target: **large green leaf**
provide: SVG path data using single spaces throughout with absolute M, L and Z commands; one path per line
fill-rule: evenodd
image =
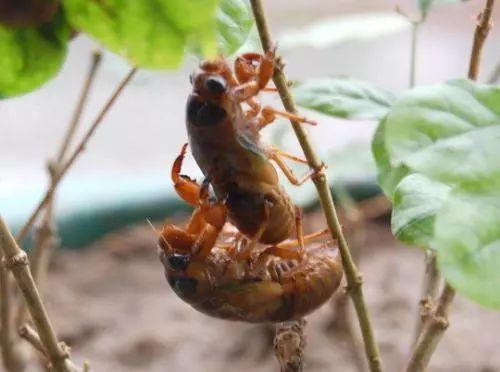
M 420 174 L 411 174 L 404 178 L 398 185 L 393 196 L 393 210 L 391 220 L 391 227 L 394 235 L 407 244 L 425 247 L 429 247 L 434 233 L 434 224 L 436 212 L 439 211 L 449 194 L 451 187 L 442 183 L 432 180 Z
M 489 188 L 500 179 L 500 148 L 499 144 L 500 134 L 500 87 L 476 84 L 467 80 L 455 80 L 445 84 L 429 87 L 416 88 L 401 97 L 389 114 L 385 122 L 385 147 L 392 168 L 404 165 L 414 172 L 422 173 L 435 180 L 466 189 Z
M 299 105 L 322 113 L 330 116 L 355 119 L 379 119 L 386 115 L 395 100 L 395 96 L 391 93 L 381 89 L 376 88 L 365 82 L 348 78 L 322 78 L 320 79 L 313 79 L 299 83 L 294 90 L 294 95 L 296 100 Z
M 69 20 L 74 27 L 89 34 L 113 51 L 125 57 L 133 64 L 148 68 L 170 68 L 177 67 L 181 62 L 186 48 L 201 50 L 204 55 L 214 55 L 216 51 L 215 37 L 217 0 L 194 0 L 190 1 L 168 0 L 144 0 L 140 1 L 118 0 L 95 1 L 81 0 L 64 0 L 64 4 Z
M 254 22 L 251 9 L 247 0 L 222 0 L 220 3 L 216 13 L 217 19 L 217 41 L 218 49 L 225 55 L 230 55 L 234 53 L 245 43 L 248 38 Z
M 419 9 L 424 17 L 426 17 L 428 13 L 433 7 L 443 5 L 464 2 L 468 0 L 418 0 L 418 5 Z
M 485 306 L 500 310 L 500 194 L 476 195 L 455 193 L 445 204 L 441 211 L 436 215 L 435 236 L 432 245 L 437 250 L 439 267 L 446 279 L 454 288 L 475 301 Z
M 39 87 L 55 75 L 60 69 L 65 59 L 70 30 L 62 14 L 58 13 L 51 22 L 45 23 L 37 27 L 21 28 L 12 29 L 0 26 L 0 97 L 8 97 L 29 92 Z
M 394 205 L 392 224 L 393 231 L 401 240 L 427 248 L 432 247 L 437 251 L 440 267 L 448 281 L 459 291 L 485 306 L 500 308 L 500 289 L 498 272 L 493 268 L 499 264 L 500 203 L 500 87 L 481 85 L 465 80 L 456 80 L 436 86 L 416 88 L 403 95 L 394 105 L 392 110 L 380 124 L 373 143 L 373 149 L 382 183 L 388 189 Z M 407 174 L 397 173 L 403 168 Z

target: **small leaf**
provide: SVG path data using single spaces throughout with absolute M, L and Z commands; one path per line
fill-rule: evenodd
M 294 95 L 299 105 L 322 113 L 330 116 L 353 119 L 379 119 L 386 115 L 395 100 L 395 96 L 391 93 L 381 89 L 373 87 L 368 83 L 348 78 L 324 78 L 320 79 L 314 79 L 299 83 L 294 90 Z
M 311 47 L 324 49 L 334 45 L 350 41 L 363 40 L 372 40 L 384 36 L 400 32 L 410 28 L 410 24 L 406 18 L 396 13 L 367 13 L 331 18 L 327 18 L 297 30 L 297 29 L 286 31 L 278 37 L 280 50 L 287 50 L 302 47 Z
M 443 5 L 456 3 L 468 1 L 469 0 L 418 0 L 418 5 L 419 9 L 425 18 L 428 13 L 433 7 Z
M 36 89 L 56 75 L 64 63 L 70 31 L 69 27 L 62 13 L 58 13 L 51 22 L 35 27 L 13 29 L 0 26 L 0 97 L 6 97 L 24 94 Z
M 429 247 L 430 240 L 433 238 L 434 228 L 434 221 L 436 212 L 440 210 L 444 201 L 446 200 L 451 189 L 450 186 L 432 180 L 422 175 L 416 174 L 411 174 L 403 179 L 398 185 L 394 193 L 393 200 L 393 211 L 391 221 L 391 226 L 393 233 L 397 238 L 406 243 L 412 245 L 417 245 L 423 247 Z
M 217 42 L 219 50 L 223 52 L 224 55 L 230 55 L 234 53 L 245 43 L 248 38 L 254 22 L 251 9 L 247 0 L 222 0 L 220 3 L 216 13 L 217 19 L 216 28 L 217 26 Z
M 435 237 L 432 243 L 433 247 L 437 250 L 439 267 L 446 279 L 456 290 L 480 304 L 500 311 L 500 195 L 496 194 L 486 195 L 468 195 L 454 192 L 437 216 L 435 226 Z
M 88 33 L 111 50 L 127 58 L 132 64 L 148 68 L 170 68 L 177 67 L 182 61 L 185 48 L 201 50 L 204 55 L 211 56 L 216 54 L 215 32 L 216 26 L 215 16 L 217 0 L 180 1 L 176 0 L 146 0 L 138 1 L 116 0 L 99 1 L 77 0 L 63 0 L 66 11 L 71 24 L 76 28 Z

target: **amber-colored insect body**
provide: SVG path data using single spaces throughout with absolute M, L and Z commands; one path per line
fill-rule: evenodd
M 165 269 L 165 274 L 168 282 L 177 295 L 196 309 L 208 315 L 224 319 L 254 322 L 286 321 L 301 318 L 314 310 L 327 301 L 339 286 L 342 276 L 342 268 L 336 244 L 332 241 L 309 243 L 315 239 L 325 235 L 328 231 L 324 230 L 303 237 L 305 250 L 297 250 L 298 241 L 285 241 L 275 245 L 267 246 L 261 244 L 253 248 L 248 259 L 241 257 L 240 252 L 244 252 L 252 240 L 244 237 L 233 225 L 226 223 L 227 209 L 224 204 L 210 199 L 208 193 L 208 182 L 200 186 L 188 177 L 179 174 L 186 146 L 184 146 L 172 169 L 172 178 L 179 193 L 184 199 L 196 207 L 186 227 L 182 228 L 168 223 L 164 225 L 159 237 L 160 257 Z
M 182 228 L 165 223 L 160 236 L 160 257 L 165 269 L 167 280 L 178 296 L 203 313 L 220 318 L 252 322 L 283 321 L 299 318 L 311 312 L 327 300 L 338 287 L 342 276 L 342 269 L 334 242 L 310 243 L 314 239 L 327 234 L 327 229 L 304 237 L 300 210 L 295 206 L 280 184 L 273 162 L 279 167 L 293 184 L 298 185 L 321 170 L 312 170 L 299 181 L 283 161 L 283 157 L 305 162 L 301 159 L 271 147 L 264 146 L 259 139 L 259 130 L 274 121 L 276 115 L 283 115 L 303 123 L 314 123 L 302 117 L 260 106 L 255 97 L 260 91 L 264 90 L 272 74 L 274 55 L 272 51 L 264 55 L 249 53 L 236 59 L 234 76 L 225 59 L 202 63 L 199 71 L 192 75 L 193 93 L 188 97 L 186 122 L 192 152 L 206 179 L 201 186 L 187 176 L 181 174 L 182 163 L 187 150 L 187 143 L 173 164 L 171 176 L 177 193 L 195 209 L 186 227 Z M 209 198 L 210 184 L 215 192 L 216 199 Z M 289 240 L 295 229 L 297 240 Z M 242 103 L 248 104 L 249 110 L 243 111 Z

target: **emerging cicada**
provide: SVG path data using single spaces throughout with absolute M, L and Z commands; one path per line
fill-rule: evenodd
M 267 86 L 273 71 L 274 52 L 264 55 L 249 53 L 236 58 L 234 75 L 225 59 L 201 63 L 200 70 L 190 77 L 194 88 L 187 102 L 187 127 L 192 152 L 206 179 L 201 186 L 188 177 L 180 174 L 187 144 L 183 147 L 172 168 L 172 178 L 178 195 L 196 208 L 185 229 L 171 224 L 164 225 L 160 238 L 160 255 L 169 284 L 181 298 L 203 313 L 220 318 L 252 322 L 283 321 L 300 318 L 323 304 L 339 286 L 343 273 L 335 244 L 331 242 L 312 244 L 311 240 L 326 234 L 327 230 L 303 236 L 301 213 L 281 186 L 272 160 L 294 185 L 299 185 L 322 170 L 312 170 L 299 180 L 285 163 L 283 157 L 305 162 L 301 159 L 271 147 L 266 147 L 259 141 L 259 131 L 281 114 L 302 123 L 313 123 L 305 118 L 261 106 L 254 97 Z M 209 197 L 210 184 L 215 192 L 215 200 Z M 245 113 L 241 103 L 247 103 L 250 108 Z M 297 240 L 289 240 L 295 228 Z

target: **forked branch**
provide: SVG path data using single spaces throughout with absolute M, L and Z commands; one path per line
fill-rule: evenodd
M 78 370 L 69 359 L 68 351 L 63 349 L 59 343 L 31 274 L 26 253 L 20 249 L 0 215 L 0 249 L 4 258 L 2 264 L 13 272 L 14 276 L 23 296 L 33 321 L 38 331 L 38 334 L 46 352 L 49 360 L 54 371 L 59 372 L 74 372 Z
M 353 260 L 340 224 L 327 180 L 324 172 L 318 172 L 317 176 L 313 178 L 329 229 L 333 237 L 338 239 L 340 252 L 347 280 L 348 290 L 355 307 L 363 337 L 367 359 L 372 372 L 382 370 L 382 364 L 377 344 L 376 344 L 370 318 L 365 303 L 362 288 L 362 278 Z M 262 46 L 265 51 L 271 50 L 274 46 L 263 7 L 262 0 L 251 0 L 251 4 Z M 275 84 L 286 111 L 293 114 L 297 113 L 296 105 L 290 92 L 288 83 L 284 73 L 282 64 L 278 58 L 273 78 Z M 316 170 L 322 169 L 323 163 L 316 154 L 304 128 L 299 123 L 291 121 L 295 133 L 310 167 Z

